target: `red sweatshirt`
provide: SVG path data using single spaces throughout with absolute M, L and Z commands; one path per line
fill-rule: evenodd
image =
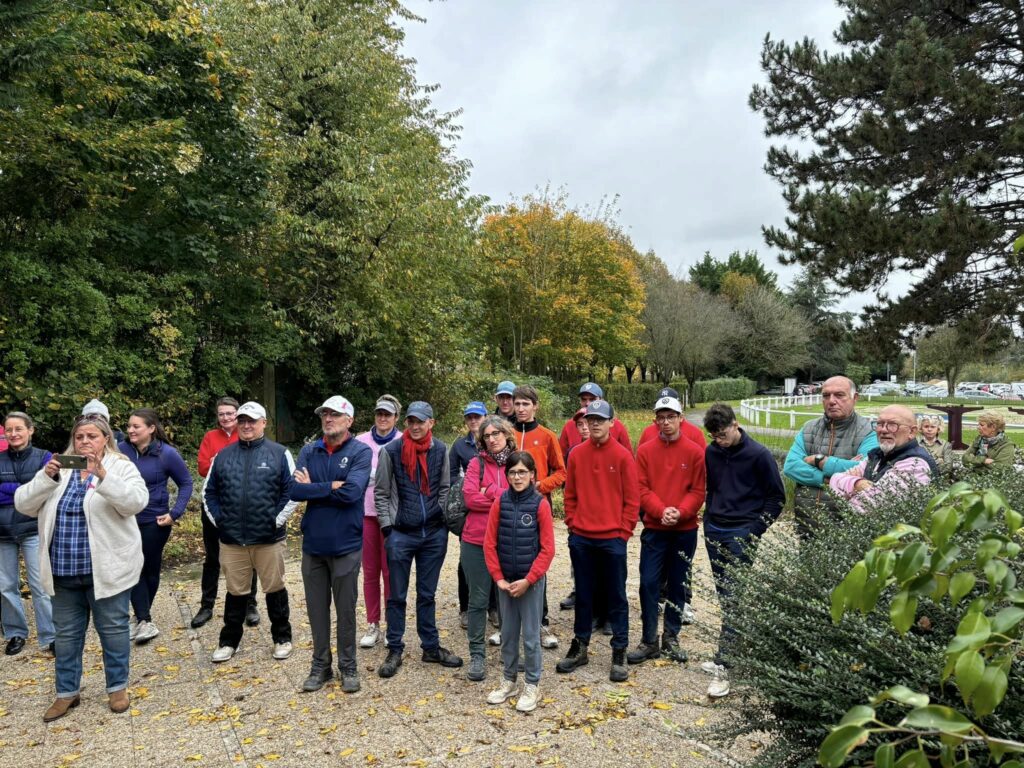
M 640 499 L 644 525 L 647 529 L 676 531 L 695 530 L 698 523 L 698 513 L 705 500 L 705 474 L 704 451 L 681 435 L 676 440 L 670 443 L 658 438 L 641 445 L 637 453 Z M 665 507 L 677 507 L 680 512 L 680 519 L 674 526 L 666 526 L 660 521 Z
M 574 420 L 570 418 L 564 425 L 559 439 L 559 443 L 562 450 L 563 457 L 567 463 L 570 449 L 580 444 L 582 440 Z M 626 448 L 632 455 L 633 448 L 627 428 L 616 418 L 613 423 L 610 433 L 610 437 Z
M 226 446 L 238 441 L 238 430 L 234 430 L 231 435 L 227 435 L 222 429 L 218 428 L 209 431 L 205 434 L 200 446 L 198 456 L 198 470 L 201 477 L 206 477 L 215 456 Z
M 552 511 L 549 503 L 545 497 L 539 504 L 537 519 L 540 541 L 540 551 L 526 576 L 527 581 L 532 585 L 545 575 L 554 557 L 554 541 Z M 500 497 L 493 502 L 489 514 L 484 542 L 484 552 L 486 565 L 495 583 L 504 578 L 501 568 L 497 548 L 500 519 Z
M 686 438 L 704 450 L 708 443 L 704 432 L 698 427 L 690 422 L 685 417 L 681 419 L 680 426 L 682 437 Z M 656 423 L 653 423 L 644 429 L 638 444 L 638 451 L 640 446 L 651 440 L 657 439 L 660 433 L 660 429 Z
M 573 449 L 570 455 L 564 500 L 565 522 L 571 532 L 590 538 L 603 539 L 616 538 L 629 539 L 637 523 L 639 511 L 639 490 L 637 468 L 631 452 L 610 437 L 601 445 L 590 439 Z

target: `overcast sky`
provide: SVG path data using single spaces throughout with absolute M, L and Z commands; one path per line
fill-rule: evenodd
M 405 54 L 415 59 L 420 83 L 441 85 L 431 98 L 441 111 L 463 110 L 458 154 L 473 162 L 471 190 L 501 204 L 548 185 L 565 189 L 573 206 L 594 206 L 607 197 L 618 195 L 619 220 L 639 250 L 653 249 L 674 271 L 698 261 L 706 250 L 721 259 L 734 250 L 755 249 L 786 285 L 797 269 L 780 265 L 761 237 L 761 224 L 782 224 L 786 212 L 779 187 L 763 170 L 768 144 L 761 117 L 746 104 L 753 83 L 764 80 L 759 61 L 764 36 L 791 41 L 808 36 L 827 48 L 843 15 L 831 0 L 779 0 L 775 2 L 671 0 L 406 0 L 407 7 L 427 22 L 406 24 Z M 850 295 L 842 308 L 859 311 L 866 298 Z

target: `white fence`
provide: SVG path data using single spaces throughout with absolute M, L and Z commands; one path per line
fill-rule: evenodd
M 797 416 L 807 417 L 808 413 L 789 410 L 794 407 L 819 405 L 823 402 L 820 394 L 812 395 L 778 396 L 755 398 L 741 401 L 740 410 L 741 415 L 752 424 L 768 426 L 771 414 L 781 414 L 789 417 L 789 429 L 797 429 Z M 775 420 L 777 428 L 779 420 Z

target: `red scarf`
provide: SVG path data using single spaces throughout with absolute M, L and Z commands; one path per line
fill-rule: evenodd
M 412 482 L 416 483 L 416 468 L 418 462 L 420 470 L 420 490 L 423 495 L 429 496 L 430 492 L 426 456 L 432 444 L 432 431 L 428 430 L 426 434 L 421 440 L 417 441 L 410 436 L 407 428 L 402 435 L 402 447 L 401 452 L 402 464 Z

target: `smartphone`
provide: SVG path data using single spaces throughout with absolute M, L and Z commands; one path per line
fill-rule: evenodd
M 81 455 L 65 454 L 58 454 L 53 457 L 60 463 L 62 469 L 70 469 L 85 470 L 88 466 L 88 461 L 87 457 Z

